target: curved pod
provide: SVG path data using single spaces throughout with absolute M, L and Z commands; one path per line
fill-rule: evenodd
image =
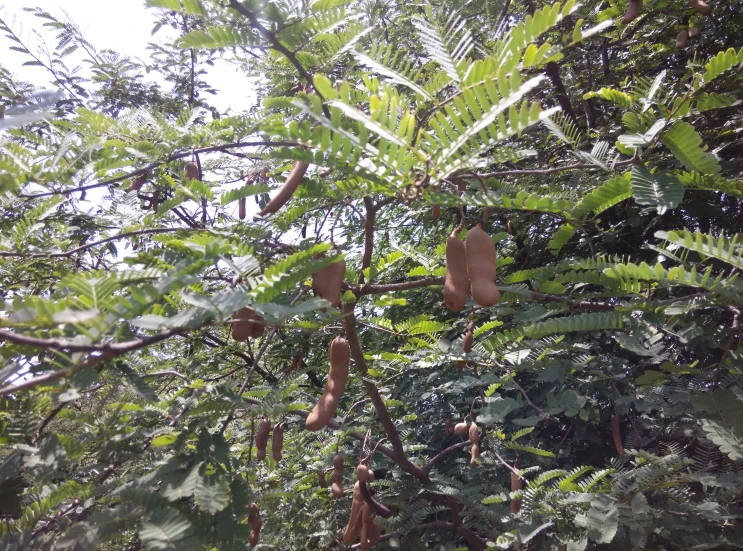
M 346 269 L 346 263 L 344 258 L 323 268 L 314 274 L 312 280 L 312 288 L 315 295 L 328 301 L 334 307 L 338 307 L 341 301 L 342 285 Z
M 185 166 L 185 171 L 186 177 L 192 180 L 200 180 L 199 176 L 199 172 L 198 165 L 193 162 L 188 162 Z
M 712 9 L 707 3 L 702 0 L 690 0 L 691 7 L 699 13 L 703 15 L 708 15 L 711 13 Z
M 522 482 L 521 478 L 512 472 L 510 476 L 511 476 L 511 492 L 515 492 L 522 489 Z M 510 509 L 511 513 L 515 514 L 520 510 L 521 504 L 521 499 L 513 499 L 510 504 Z
M 465 245 L 456 235 L 456 229 L 449 237 L 446 242 L 446 274 L 444 286 L 444 298 L 446 306 L 450 311 L 459 312 L 464 308 L 470 284 L 467 272 L 467 267 Z
M 258 460 L 263 460 L 266 456 L 266 449 L 271 427 L 270 419 L 263 418 L 260 423 L 256 436 L 256 440 L 257 456 Z
M 454 427 L 454 434 L 462 436 L 468 433 L 468 427 L 466 422 L 459 422 L 461 423 L 457 423 Z
M 461 347 L 464 353 L 469 353 L 472 349 L 474 338 L 474 321 L 469 321 L 466 332 Z M 458 360 L 456 363 L 456 368 L 460 370 L 466 368 L 467 362 L 463 360 Z
M 246 200 L 245 198 L 241 198 L 238 202 L 238 215 L 240 220 L 244 220 L 246 216 Z
M 322 395 L 313 409 L 306 419 L 305 428 L 311 431 L 318 431 L 325 427 L 334 415 L 345 388 L 348 377 L 350 361 L 350 347 L 348 341 L 339 335 L 331 343 L 329 352 L 330 358 L 330 368 L 325 388 Z
M 278 192 L 258 214 L 262 216 L 275 213 L 292 197 L 298 187 L 301 183 L 310 164 L 303 162 L 295 161 L 287 178 Z
M 359 487 L 360 483 L 357 481 L 355 484 L 353 494 L 351 512 L 347 526 L 342 537 L 343 542 L 348 545 L 352 544 L 358 536 L 361 525 L 361 514 L 364 503 Z
M 643 0 L 629 0 L 627 10 L 621 20 L 621 24 L 628 24 L 638 17 L 642 9 Z
M 284 431 L 282 423 L 277 423 L 274 427 L 273 431 L 272 442 L 272 456 L 274 460 L 278 462 L 282 459 L 282 455 L 284 435 Z
M 465 247 L 467 271 L 471 287 L 472 295 L 476 303 L 482 307 L 489 307 L 499 303 L 500 293 L 494 282 L 496 275 L 495 263 L 496 259 L 496 251 L 495 246 L 490 237 L 478 223 L 467 235 L 464 242 Z

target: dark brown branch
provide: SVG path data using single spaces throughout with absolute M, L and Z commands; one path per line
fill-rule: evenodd
M 363 198 L 366 213 L 364 221 L 364 235 L 365 233 L 364 249 L 361 268 L 361 273 L 358 281 L 362 284 L 364 283 L 364 277 L 363 272 L 365 269 L 370 267 L 372 258 L 374 241 L 374 235 L 375 217 L 376 211 L 372 199 L 368 196 Z
M 141 230 L 120 234 L 107 238 L 88 244 L 80 246 L 67 252 L 53 253 L 36 253 L 28 254 L 18 253 L 0 252 L 0 257 L 44 258 L 56 258 L 69 257 L 75 254 L 94 247 L 110 242 L 129 237 L 140 235 L 167 233 L 179 231 L 189 231 L 188 229 L 180 228 L 157 228 L 155 229 L 149 229 Z
M 53 191 L 34 194 L 20 194 L 16 197 L 28 199 L 58 195 L 64 195 L 114 184 L 149 172 L 155 168 L 181 158 L 188 157 L 195 153 L 205 153 L 225 151 L 233 148 L 254 147 L 288 146 L 288 147 L 299 146 L 297 142 L 275 141 L 256 141 L 252 142 L 240 142 L 229 144 L 200 148 L 174 154 L 169 156 L 163 160 L 153 162 L 146 166 L 131 172 L 106 180 L 93 184 Z
M 552 83 L 558 101 L 562 109 L 565 113 L 572 121 L 576 128 L 580 128 L 576 115 L 572 107 L 569 97 L 563 84 L 559 72 L 559 68 L 556 62 L 553 61 L 548 63 L 545 68 L 545 73 Z
M 330 119 L 330 114 L 327 108 L 324 104 L 325 100 L 322 94 L 315 86 L 313 78 L 297 59 L 296 55 L 283 45 L 277 36 L 262 25 L 254 12 L 250 11 L 237 0 L 230 0 L 230 6 L 248 19 L 252 27 L 257 30 L 260 34 L 270 42 L 272 48 L 284 55 L 297 70 L 302 78 L 313 88 L 323 104 L 323 111 L 326 117 Z
M 141 375 L 141 378 L 157 378 L 170 376 L 177 377 L 183 380 L 190 385 L 190 380 L 185 376 L 178 372 L 173 370 L 164 370 L 162 371 L 153 372 Z
M 60 402 L 58 406 L 44 419 L 30 440 L 30 444 L 33 445 L 37 442 L 43 431 L 47 426 L 61 411 L 69 402 Z
M 93 346 L 71 345 L 64 341 L 40 339 L 15 334 L 0 330 L 0 337 L 15 343 L 47 348 L 62 349 L 70 351 L 102 351 L 99 356 L 91 357 L 77 365 L 67 369 L 63 369 L 28 379 L 18 384 L 0 388 L 0 396 L 8 395 L 12 393 L 72 375 L 85 369 L 93 367 L 106 362 L 122 354 L 142 348 L 154 343 L 162 341 L 180 333 L 183 329 L 172 329 L 152 336 L 121 343 L 98 345 Z
M 367 367 L 363 352 L 356 332 L 354 311 L 355 303 L 343 303 L 343 324 L 347 338 L 356 367 L 362 377 L 362 381 L 383 426 L 394 453 L 394 459 L 401 469 L 427 484 L 431 482 L 427 473 L 422 469 L 408 460 L 404 451 L 401 439 L 375 384 L 366 379 Z
M 448 455 L 453 452 L 471 445 L 471 443 L 468 439 L 446 448 L 433 457 L 425 467 L 424 470 L 426 473 L 430 473 L 433 468 L 439 463 Z

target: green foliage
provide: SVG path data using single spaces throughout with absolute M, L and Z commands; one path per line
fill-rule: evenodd
M 348 521 L 355 468 L 362 459 L 377 473 L 368 490 L 392 512 L 378 520 L 385 536 L 376 549 L 730 549 L 739 546 L 743 427 L 741 242 L 740 97 L 743 49 L 719 51 L 719 43 L 740 43 L 741 23 L 729 1 L 712 5 L 713 16 L 687 21 L 703 32 L 677 52 L 669 29 L 689 19 L 688 5 L 647 6 L 637 23 L 616 25 L 625 8 L 615 3 L 376 2 L 321 0 L 313 3 L 191 0 L 147 0 L 159 28 L 177 31 L 173 43 L 159 43 L 146 63 L 95 49 L 74 24 L 32 9 L 48 34 L 49 54 L 40 58 L 4 18 L 0 28 L 12 51 L 49 74 L 55 92 L 47 93 L 0 68 L 0 188 L 3 192 L 0 250 L 0 443 L 0 550 L 243 550 L 249 545 L 251 502 L 261 510 L 260 548 L 299 550 L 334 548 Z M 447 236 L 463 238 L 479 222 L 494 241 L 500 302 L 482 309 L 469 294 L 461 312 L 448 311 L 443 300 Z M 341 334 L 349 341 L 353 361 L 333 421 L 321 431 L 306 432 L 304 420 L 327 384 L 330 342 Z M 256 103 L 247 113 L 222 113 L 210 104 L 208 68 L 218 58 L 255 79 Z M 257 217 L 297 161 L 310 164 L 304 179 L 278 212 Z M 256 430 L 263 418 L 284 428 L 282 459 L 275 461 L 270 437 L 265 460 L 257 460 Z M 344 497 L 335 500 L 317 481 L 339 453 L 345 458 Z M 319 296 L 341 259 L 345 262 L 341 309 Z M 264 332 L 240 341 L 234 317 L 248 308 L 263 319 Z M 481 427 L 481 453 L 472 464 L 470 440 L 446 429 L 462 421 Z M 73 52 L 83 56 L 93 78 L 69 65 Z M 203 180 L 186 177 L 186 162 L 198 162 Z M 472 348 L 462 348 L 470 321 L 474 326 Z

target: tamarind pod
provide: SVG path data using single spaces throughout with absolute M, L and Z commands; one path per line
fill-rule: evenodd
M 690 0 L 690 6 L 694 9 L 699 13 L 703 15 L 708 15 L 711 13 L 712 9 L 707 3 L 702 0 Z
M 302 181 L 305 174 L 310 164 L 303 162 L 295 161 L 287 178 L 278 192 L 258 214 L 262 216 L 275 213 L 291 198 Z
M 479 444 L 480 440 L 479 427 L 473 422 L 470 427 L 468 435 L 470 440 L 472 444 Z
M 194 180 L 199 180 L 199 172 L 198 165 L 193 162 L 188 162 L 185 166 L 185 173 L 187 178 Z
M 693 38 L 697 37 L 700 33 L 701 31 L 700 27 L 692 27 L 688 29 L 688 36 L 689 38 Z
M 259 509 L 256 503 L 251 503 L 250 507 L 250 511 L 248 519 L 248 523 L 251 525 L 252 529 L 249 535 L 250 544 L 254 547 L 258 545 L 260 531 L 262 527 L 262 521 L 260 517 Z
M 639 16 L 642 9 L 642 0 L 629 0 L 627 10 L 625 14 L 621 19 L 621 23 L 626 25 L 630 23 Z
M 678 50 L 684 48 L 687 42 L 689 35 L 688 31 L 685 29 L 678 33 L 676 39 L 675 46 Z
M 459 515 L 460 509 L 459 503 L 455 500 L 450 498 L 449 501 L 451 511 L 452 519 L 452 523 L 454 527 L 460 526 L 462 522 L 461 516 Z
M 326 479 L 325 472 L 321 470 L 318 474 L 318 483 L 319 487 L 323 489 L 327 488 L 327 483 Z
M 613 438 L 616 449 L 618 455 L 623 455 L 624 451 L 623 443 L 620 429 L 619 418 L 617 415 L 612 415 L 611 422 Z
M 467 272 L 469 279 L 473 298 L 477 304 L 483 307 L 489 307 L 499 303 L 500 293 L 494 282 L 496 275 L 495 263 L 496 259 L 496 251 L 495 246 L 490 237 L 478 223 L 473 229 L 469 231 L 464 241 L 466 257 Z
M 245 198 L 241 198 L 238 202 L 238 215 L 240 220 L 244 220 L 246 216 L 246 200 Z
M 440 205 L 434 205 L 432 211 L 432 216 L 433 220 L 438 220 L 440 216 L 441 209 Z
M 468 427 L 466 422 L 459 422 L 461 423 L 457 423 L 454 427 L 454 434 L 462 436 L 468 433 Z
M 333 459 L 333 468 L 331 476 L 331 481 L 334 483 L 340 484 L 342 489 L 344 459 L 341 454 L 336 454 Z
M 349 521 L 342 537 L 343 542 L 349 545 L 355 541 L 358 535 L 361 525 L 361 515 L 364 502 L 360 492 L 359 485 L 360 483 L 357 481 L 354 486 L 351 511 Z
M 359 550 L 363 551 L 367 551 L 369 548 L 369 536 L 368 538 L 369 527 L 371 520 L 371 510 L 368 504 L 366 503 L 362 506 L 362 511 L 361 515 L 362 519 L 361 523 L 360 544 Z
M 265 328 L 265 324 L 263 318 L 255 313 L 254 309 L 245 307 L 238 310 L 235 314 L 235 319 L 245 321 L 232 324 L 231 335 L 234 340 L 239 342 L 244 341 L 250 338 L 256 338 L 262 335 Z
M 461 180 L 461 179 L 457 181 L 457 185 L 458 191 L 460 194 L 466 190 L 467 184 L 465 180 Z
M 346 269 L 346 263 L 344 258 L 323 268 L 314 274 L 312 280 L 312 288 L 315 295 L 328 301 L 334 307 L 338 307 L 341 301 L 342 285 Z
M 369 469 L 368 468 L 367 475 L 367 482 L 373 482 L 375 479 L 375 474 L 373 470 Z
M 139 191 L 147 180 L 148 174 L 144 173 L 136 177 L 131 183 L 127 190 L 128 192 Z
M 356 469 L 356 473 L 358 481 L 365 482 L 369 482 L 369 470 L 367 466 L 363 464 L 359 464 Z
M 393 515 L 390 509 L 380 502 L 374 499 L 370 492 L 366 482 L 359 481 L 359 486 L 361 494 L 365 502 L 371 509 L 374 513 L 384 518 L 389 518 Z
M 283 371 L 285 374 L 289 374 L 297 370 L 301 366 L 302 362 L 302 354 L 297 353 L 293 358 L 291 365 Z
M 474 469 L 477 465 L 476 459 L 479 458 L 480 454 L 480 445 L 476 443 L 472 445 L 471 449 L 471 453 L 470 466 Z
M 331 343 L 329 352 L 330 358 L 330 368 L 325 388 L 322 395 L 306 419 L 305 428 L 310 431 L 318 431 L 325 427 L 335 413 L 338 403 L 344 392 L 348 376 L 350 361 L 350 347 L 348 341 L 339 335 Z
M 283 447 L 284 431 L 282 423 L 280 422 L 275 425 L 273 429 L 272 444 L 272 456 L 274 460 L 278 462 L 282 459 L 282 451 Z
M 341 482 L 333 482 L 331 485 L 331 492 L 333 496 L 335 499 L 339 499 L 343 497 L 343 486 Z
M 367 529 L 367 533 L 369 545 L 371 547 L 375 546 L 380 541 L 381 537 L 381 528 L 379 524 L 376 519 L 372 518 L 369 525 Z
M 469 321 L 464 338 L 461 347 L 464 353 L 469 353 L 472 349 L 474 338 L 474 321 Z M 456 362 L 457 369 L 463 369 L 466 367 L 466 363 L 464 360 L 460 360 Z
M 511 475 L 511 491 L 513 492 L 518 491 L 522 489 L 522 482 L 521 478 L 512 472 Z M 521 499 L 512 499 L 510 503 L 510 509 L 511 513 L 515 514 L 520 510 L 521 504 Z
M 446 242 L 446 274 L 444 286 L 444 299 L 447 308 L 454 312 L 459 312 L 464 308 L 470 284 L 467 272 L 467 266 L 465 245 L 453 231 Z
M 257 460 L 263 460 L 266 456 L 266 449 L 271 426 L 270 420 L 266 418 L 263 418 L 260 423 L 256 436 Z

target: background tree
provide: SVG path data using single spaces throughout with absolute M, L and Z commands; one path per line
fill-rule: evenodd
M 375 521 L 381 531 L 375 548 L 723 549 L 741 546 L 740 504 L 743 497 L 743 398 L 740 373 L 741 261 L 741 3 L 632 2 L 543 3 L 479 2 L 422 3 L 319 0 L 313 3 L 201 0 L 148 0 L 159 22 L 181 33 L 172 46 L 155 46 L 148 66 L 89 44 L 74 25 L 35 10 L 58 43 L 48 56 L 38 56 L 2 21 L 8 44 L 50 73 L 59 92 L 44 92 L 0 69 L 0 130 L 2 345 L 0 505 L 1 549 L 284 549 L 367 548 Z M 444 306 L 445 243 L 450 234 L 461 240 L 479 223 L 497 247 L 498 304 L 482 307 L 469 295 L 461 312 Z M 260 78 L 258 107 L 247 113 L 224 115 L 211 105 L 203 66 L 220 56 Z M 305 420 L 327 383 L 330 342 L 345 337 L 353 364 L 334 417 L 322 431 L 305 431 Z M 293 196 L 275 213 L 260 217 L 277 185 L 305 164 L 309 166 Z M 350 515 L 359 462 L 374 470 L 375 479 L 359 483 L 355 506 L 370 505 L 375 518 L 357 535 Z M 343 260 L 342 302 L 336 308 L 316 293 Z M 71 52 L 84 52 L 91 79 L 68 66 Z M 468 263 L 488 256 L 469 242 Z M 326 475 L 346 489 L 334 500 Z M 145 81 L 144 71 L 158 73 L 160 84 Z M 332 467 L 339 454 L 346 468 Z

